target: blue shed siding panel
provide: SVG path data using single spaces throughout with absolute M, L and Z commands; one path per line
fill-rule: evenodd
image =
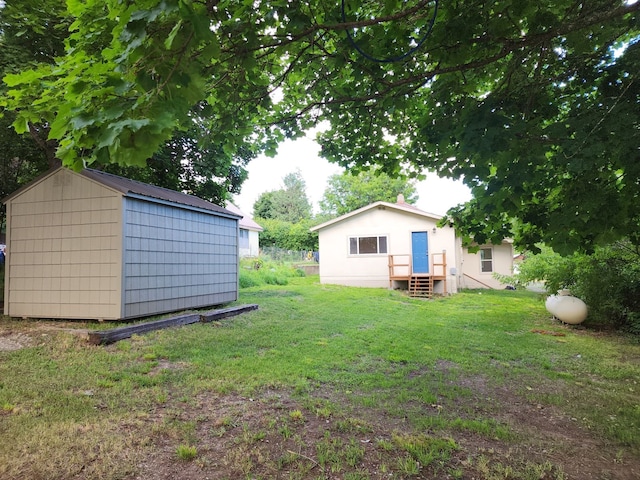
M 124 297 L 124 317 L 128 318 L 178 310 L 223 304 L 237 299 L 238 285 L 238 223 L 236 219 L 129 198 L 124 198 L 124 275 L 123 279 Z

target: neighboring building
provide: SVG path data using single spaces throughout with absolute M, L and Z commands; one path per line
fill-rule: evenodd
M 47 173 L 3 200 L 7 208 L 7 251 L 5 282 L 5 314 L 17 317 L 117 320 L 227 303 L 238 299 L 238 223 L 240 215 L 196 197 L 89 169 L 77 173 L 62 167 Z
M 322 283 L 369 287 L 407 288 L 411 294 L 417 296 L 430 296 L 434 293 L 444 294 L 457 292 L 458 288 L 500 288 L 500 283 L 493 278 L 493 273 L 512 274 L 512 244 L 504 241 L 501 245 L 482 245 L 478 253 L 470 253 L 456 236 L 453 228 L 436 226 L 442 217 L 421 210 L 405 202 L 400 194 L 397 203 L 381 202 L 374 203 L 312 228 L 319 233 L 320 266 L 320 279 Z
M 242 216 L 242 218 L 239 222 L 239 251 L 240 257 L 255 257 L 259 256 L 259 233 L 265 230 L 249 216 L 244 214 L 238 207 L 231 203 L 227 203 L 226 209 L 238 215 Z

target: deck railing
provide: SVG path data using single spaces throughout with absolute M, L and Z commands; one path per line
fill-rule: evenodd
M 389 260 L 389 275 L 390 283 L 395 279 L 399 279 L 404 280 L 408 279 L 412 273 L 412 256 L 409 254 L 392 254 L 388 256 Z
M 441 294 L 447 295 L 446 274 L 446 251 L 429 254 L 430 266 L 428 273 L 414 273 L 412 270 L 412 258 L 410 254 L 391 254 L 388 256 L 389 262 L 389 288 L 393 288 L 393 281 L 408 281 L 409 296 L 418 296 L 431 298 L 434 291 L 434 283 L 438 281 L 441 285 Z
M 412 270 L 412 256 L 409 254 L 391 254 L 388 256 L 389 260 L 389 276 L 390 280 L 406 280 L 414 274 Z M 436 277 L 446 277 L 446 251 L 441 252 L 435 252 L 430 254 L 430 264 L 429 275 Z

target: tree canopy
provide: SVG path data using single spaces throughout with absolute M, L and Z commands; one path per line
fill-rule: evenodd
M 283 188 L 262 193 L 255 201 L 253 207 L 253 215 L 259 218 L 280 220 L 285 222 L 294 223 L 311 219 L 312 207 L 306 193 L 306 184 L 299 170 L 288 174 L 283 179 Z
M 146 161 L 146 167 L 121 165 L 113 163 L 99 166 L 104 171 L 151 184 L 197 196 L 223 206 L 232 195 L 239 193 L 243 182 L 247 177 L 246 165 L 253 157 L 253 153 L 245 150 L 240 151 L 232 158 L 220 154 L 219 146 L 210 144 L 206 123 L 194 123 L 188 131 L 177 131 L 171 139 L 164 144 L 162 148 Z
M 142 166 L 113 163 L 95 166 L 106 171 L 129 178 L 199 196 L 222 205 L 233 194 L 239 193 L 241 186 L 247 175 L 245 165 L 257 154 L 253 149 L 239 148 L 232 157 L 220 153 L 222 145 L 211 143 L 208 118 L 201 113 L 208 107 L 201 101 L 190 109 L 190 121 L 186 128 L 174 131 L 172 136 Z M 0 77 L 40 65 L 43 69 L 48 64 L 54 65 L 65 53 L 65 44 L 69 36 L 69 27 L 73 20 L 64 3 L 57 0 L 14 0 L 8 4 L 0 3 Z M 0 151 L 4 152 L 0 159 L 0 199 L 50 168 L 60 166 L 60 159 L 55 156 L 59 143 L 56 138 L 49 138 L 50 124 L 43 118 L 41 122 L 31 121 L 28 125 L 29 135 L 20 136 L 9 126 L 16 120 L 16 113 L 3 109 L 0 119 Z M 0 96 L 6 95 L 8 86 L 0 82 Z
M 393 178 L 383 172 L 371 170 L 361 172 L 357 175 L 346 173 L 332 175 L 328 180 L 326 189 L 320 202 L 321 214 L 331 218 L 342 215 L 377 201 L 396 202 L 398 194 L 402 194 L 408 204 L 412 204 L 417 201 L 416 188 L 413 181 L 402 178 Z
M 517 244 L 531 246 L 541 240 L 565 252 L 626 236 L 640 245 L 639 83 L 640 55 L 638 14 L 640 2 L 621 0 L 509 0 L 330 1 L 138 0 L 66 0 L 72 22 L 64 53 L 54 65 L 44 64 L 4 78 L 10 89 L 5 108 L 17 111 L 16 129 L 24 133 L 35 125 L 46 125 L 63 163 L 76 168 L 96 162 L 141 165 L 180 128 L 187 129 L 193 120 L 193 107 L 201 103 L 211 124 L 211 139 L 223 156 L 231 157 L 241 150 L 272 153 L 283 138 L 297 136 L 324 119 L 330 127 L 318 136 L 325 157 L 355 171 L 378 165 L 393 176 L 403 171 L 420 176 L 425 169 L 466 182 L 475 197 L 470 203 L 449 212 L 449 219 L 472 240 L 483 242 L 513 235 Z
M 311 204 L 306 193 L 306 183 L 300 171 L 296 170 L 283 177 L 283 188 L 264 192 L 255 201 L 253 207 L 253 214 L 264 229 L 260 234 L 260 242 L 261 246 L 275 247 L 287 250 L 318 250 L 318 237 L 317 232 L 309 232 L 313 225 Z
M 35 3 L 17 9 L 14 3 L 0 8 L 0 77 L 18 72 L 22 69 L 36 65 L 40 62 L 54 62 L 54 58 L 64 53 L 64 40 L 68 26 L 64 21 L 64 4 L 56 0 L 43 0 L 37 7 Z M 51 149 L 52 142 L 47 141 L 48 132 L 35 126 L 28 135 L 20 136 L 10 126 L 16 119 L 16 112 L 4 112 L 0 117 L 0 199 L 5 197 L 49 168 L 60 163 L 55 158 L 55 148 Z M 4 205 L 0 205 L 0 227 L 4 227 L 5 215 Z M 6 96 L 8 87 L 0 82 L 0 98 Z M 46 17 L 51 21 L 44 21 L 42 17 Z

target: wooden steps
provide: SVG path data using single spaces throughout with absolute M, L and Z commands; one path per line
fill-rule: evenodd
M 447 295 L 446 258 L 446 251 L 434 252 L 430 254 L 430 266 L 429 273 L 414 273 L 412 270 L 412 256 L 409 254 L 391 254 L 388 256 L 389 278 L 389 288 L 393 288 L 393 281 L 407 282 L 409 296 L 414 297 L 432 298 L 434 291 L 434 285 L 437 281 L 438 290 L 438 294 Z
M 433 276 L 415 275 L 411 275 L 409 278 L 409 295 L 412 297 L 420 297 L 431 298 L 433 294 L 433 282 L 434 284 Z

